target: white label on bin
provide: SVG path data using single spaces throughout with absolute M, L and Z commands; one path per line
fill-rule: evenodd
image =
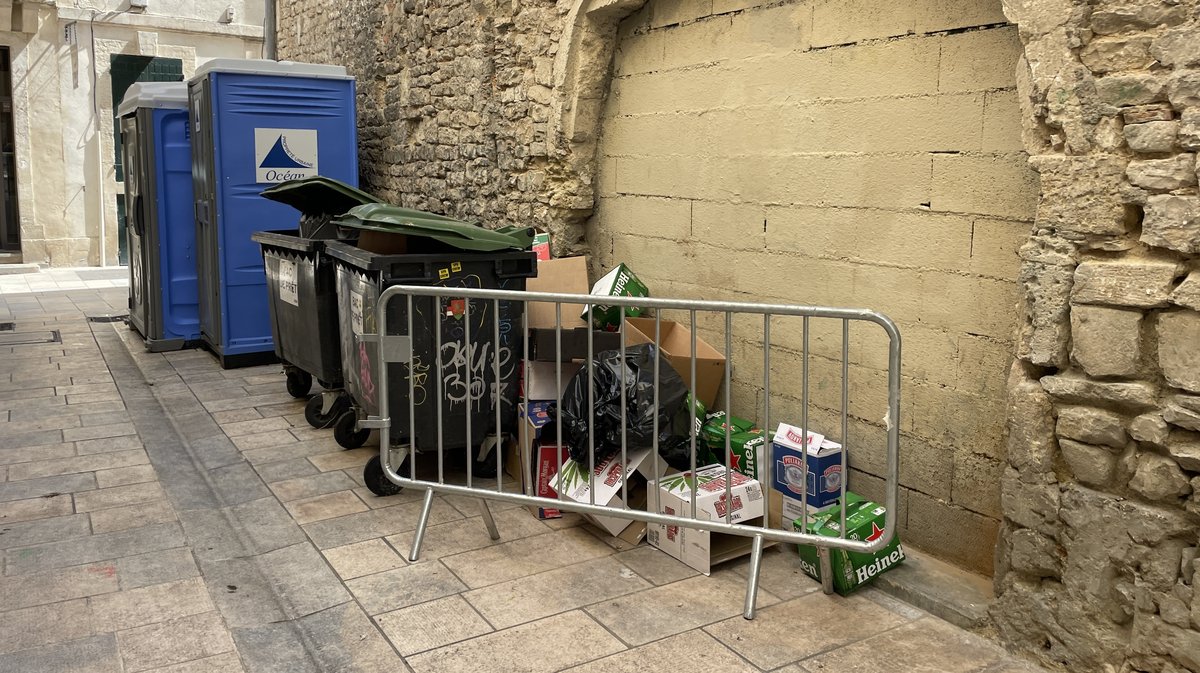
M 281 300 L 294 306 L 299 306 L 296 266 L 295 262 L 281 259 L 279 263 L 279 276 L 278 280 L 279 294 Z
M 318 175 L 318 132 L 314 129 L 296 129 L 254 128 L 255 157 L 258 183 L 277 183 L 300 178 L 312 177 Z
M 352 292 L 350 299 L 350 316 L 352 329 L 355 335 L 361 336 L 364 332 L 363 317 L 363 295 L 357 292 Z

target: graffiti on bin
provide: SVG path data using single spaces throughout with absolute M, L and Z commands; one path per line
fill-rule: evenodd
M 367 342 L 363 341 L 359 343 L 359 360 L 360 366 L 359 371 L 360 385 L 361 391 L 366 401 L 373 403 L 375 400 L 375 389 L 372 376 L 372 363 L 367 351 Z
M 468 397 L 476 408 L 481 408 L 485 393 L 490 393 L 489 399 L 492 405 L 496 403 L 496 386 L 488 380 L 494 369 L 493 352 L 499 354 L 501 377 L 499 386 L 501 399 L 505 398 L 515 366 L 512 349 L 502 346 L 494 352 L 495 344 L 488 342 L 475 342 L 470 344 L 454 341 L 442 345 L 443 380 L 443 390 L 451 406 L 467 403 Z
M 420 357 L 414 355 L 411 365 L 413 402 L 417 406 L 423 405 L 428 396 L 425 386 L 428 379 L 429 365 L 423 364 Z

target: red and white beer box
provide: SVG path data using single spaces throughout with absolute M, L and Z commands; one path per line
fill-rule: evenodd
M 568 498 L 580 503 L 592 503 L 616 509 L 624 509 L 622 494 L 622 484 L 636 473 L 640 473 L 646 481 L 657 479 L 666 469 L 666 463 L 649 449 L 627 452 L 628 464 L 622 467 L 620 452 L 595 464 L 594 479 L 589 479 L 588 465 L 571 460 L 564 463 L 562 469 L 549 483 L 550 488 Z M 622 518 L 596 515 L 585 515 L 586 519 L 607 532 L 632 544 L 637 544 L 645 534 L 645 523 Z M 628 501 L 631 509 L 645 509 L 645 488 L 636 488 L 631 485 L 628 490 Z M 591 493 L 594 482 L 594 501 Z
M 725 466 L 714 464 L 696 470 L 695 476 L 688 472 L 668 476 L 650 484 L 650 489 L 658 488 L 659 513 L 690 518 L 693 482 L 696 489 L 696 519 L 724 522 L 728 513 L 731 523 L 763 526 L 765 519 L 765 498 L 761 484 L 756 480 L 734 471 L 730 473 L 729 493 L 727 498 Z M 750 553 L 753 538 L 671 525 L 649 524 L 647 536 L 651 544 L 705 575 L 710 575 L 712 566 Z M 648 506 L 654 506 L 654 493 L 649 496 Z

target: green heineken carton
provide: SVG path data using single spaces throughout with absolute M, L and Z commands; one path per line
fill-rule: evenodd
M 763 431 L 755 426 L 753 422 L 733 416 L 729 416 L 731 459 L 731 468 L 753 479 L 762 481 L 763 475 L 759 474 L 759 459 L 765 446 L 765 437 Z M 726 415 L 724 411 L 718 411 L 708 415 L 701 432 L 703 440 L 720 463 L 725 463 L 725 447 Z
M 830 554 L 834 590 L 841 595 L 848 594 L 904 561 L 906 555 L 896 534 L 889 543 L 873 554 L 854 553 L 832 548 Z M 871 541 L 883 536 L 886 508 L 847 491 L 845 499 L 847 539 Z M 835 505 L 813 517 L 807 532 L 830 537 L 840 536 L 841 506 Z M 820 566 L 817 547 L 799 544 L 798 549 L 802 567 L 805 573 L 821 582 Z M 792 523 L 795 530 L 803 530 L 803 523 L 798 519 Z
M 717 410 L 706 417 L 703 429 L 703 436 L 705 441 L 714 448 L 719 445 L 723 451 L 725 440 L 726 422 L 726 412 Z M 762 435 L 762 431 L 751 421 L 734 416 L 729 416 L 729 422 L 732 434 L 752 432 Z
M 633 297 L 649 297 L 648 287 L 622 262 L 594 284 L 590 294 L 608 297 L 628 296 Z M 618 331 L 623 320 L 622 307 L 599 304 L 585 307 L 580 316 L 586 319 L 590 310 L 592 314 L 591 322 L 595 330 Z M 624 307 L 624 317 L 636 317 L 642 314 L 642 309 L 634 307 Z

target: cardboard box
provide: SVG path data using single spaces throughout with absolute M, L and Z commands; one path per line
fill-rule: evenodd
M 539 497 L 557 499 L 559 495 L 550 484 L 557 472 L 560 464 L 564 464 L 570 460 L 568 449 L 551 444 L 537 444 L 534 448 L 536 459 L 535 466 L 536 472 L 533 478 L 534 495 Z M 562 513 L 561 509 L 550 507 L 537 507 L 535 512 L 540 519 L 546 519 L 561 518 Z
M 702 429 L 702 435 L 705 442 L 718 458 L 719 463 L 725 461 L 726 424 L 730 425 L 730 447 L 732 468 L 749 477 L 764 483 L 767 479 L 763 463 L 765 459 L 765 434 L 750 421 L 733 416 L 726 423 L 726 415 L 723 410 L 708 415 Z
M 787 530 L 793 529 L 795 521 L 801 518 L 804 512 L 805 501 L 780 495 L 781 500 L 779 528 Z M 807 507 L 807 521 L 810 523 L 826 513 L 832 508 L 836 507 L 836 503 L 819 508 L 815 508 L 811 503 Z
M 879 575 L 895 567 L 906 559 L 898 534 L 880 550 L 873 554 L 856 553 L 835 549 L 830 550 L 830 557 L 834 588 L 840 595 L 845 595 L 872 581 Z M 846 498 L 846 538 L 853 540 L 874 540 L 883 535 L 886 528 L 886 508 L 847 491 Z M 833 506 L 806 526 L 794 524 L 794 529 L 829 537 L 839 537 L 841 528 L 841 506 Z M 821 574 L 817 548 L 809 545 L 798 545 L 802 570 L 820 582 Z
M 762 526 L 764 520 L 766 505 L 763 489 L 758 481 L 736 472 L 731 473 L 730 494 L 732 506 L 727 508 L 725 469 L 723 465 L 711 465 L 696 470 L 695 477 L 689 472 L 669 476 L 651 483 L 649 487 L 659 489 L 659 513 L 691 517 L 692 482 L 696 482 L 696 518 L 711 521 L 725 521 L 728 510 L 731 522 Z M 647 536 L 651 544 L 705 575 L 710 575 L 712 566 L 751 553 L 753 539 L 749 537 L 699 530 L 682 526 L 649 524 Z
M 588 350 L 588 327 L 578 327 L 571 329 L 563 329 L 561 339 L 561 360 L 565 362 L 589 359 Z M 537 361 L 552 362 L 556 359 L 557 345 L 555 329 L 533 328 L 530 331 L 530 358 Z M 596 330 L 592 330 L 592 355 L 611 350 L 620 350 L 620 337 L 618 333 Z
M 648 288 L 642 283 L 628 266 L 622 263 L 602 277 L 592 286 L 590 294 L 606 297 L 622 296 L 637 297 L 649 297 Z M 635 307 L 620 307 L 599 304 L 585 307 L 581 313 L 581 318 L 586 318 L 590 310 L 592 316 L 591 323 L 594 328 L 610 331 L 618 331 L 622 317 L 634 317 L 642 315 L 642 310 Z
M 532 249 L 536 254 L 538 261 L 546 261 L 551 259 L 550 244 L 550 234 L 543 232 L 536 232 L 533 239 Z
M 822 508 L 831 504 L 840 497 L 842 480 L 842 448 L 840 444 L 827 440 L 822 434 L 810 431 L 807 436 L 808 448 L 804 448 L 804 431 L 800 428 L 782 422 L 773 437 L 772 449 L 774 464 L 772 472 L 772 487 L 787 497 L 799 499 L 807 489 L 807 501 L 811 507 Z
M 595 464 L 594 480 L 589 480 L 588 467 L 572 460 L 564 463 L 562 471 L 551 480 L 550 487 L 572 500 L 582 503 L 592 503 L 592 483 L 595 485 L 594 503 L 616 509 L 624 509 L 622 498 L 622 484 L 629 480 L 628 500 L 631 508 L 645 508 L 645 492 L 636 498 L 633 478 L 636 473 L 647 481 L 657 479 L 666 469 L 665 461 L 648 449 L 627 453 L 628 464 L 622 467 L 620 453 Z M 617 517 L 585 515 L 586 519 L 612 535 L 634 544 L 640 541 L 645 534 L 647 524 Z
M 581 256 L 539 261 L 537 265 L 538 276 L 526 280 L 526 290 L 532 292 L 547 292 L 586 295 L 589 291 L 587 258 Z M 556 325 L 556 304 L 544 302 L 529 302 L 526 307 L 529 327 L 554 329 Z M 564 329 L 569 328 L 584 327 L 588 324 L 578 312 L 577 304 L 563 304 L 561 311 L 561 325 Z
M 528 418 L 524 403 L 518 404 L 519 423 L 515 465 L 509 464 L 508 473 L 521 482 L 522 492 L 528 495 L 541 495 L 548 492 L 544 497 L 557 498 L 557 494 L 548 486 L 550 480 L 557 471 L 558 465 L 553 446 L 541 446 L 540 439 L 542 429 L 552 420 L 549 412 L 552 402 L 530 402 Z M 560 518 L 562 513 L 557 509 L 529 506 L 530 511 L 541 519 Z M 559 453 L 565 461 L 569 459 L 565 448 L 560 448 Z
M 558 363 L 530 361 L 528 371 L 528 378 L 526 385 L 527 398 L 531 403 L 535 401 L 547 401 L 556 402 L 561 399 L 563 392 L 571 380 L 583 365 L 575 362 L 561 362 L 561 379 L 562 387 L 558 387 Z
M 698 400 L 710 409 L 717 405 L 717 395 L 724 378 L 725 356 L 698 336 L 696 342 L 696 391 Z M 659 345 L 664 356 L 690 389 L 691 385 L 691 331 L 685 326 L 675 321 L 661 320 Z M 654 343 L 655 320 L 651 318 L 627 318 L 626 344 Z

